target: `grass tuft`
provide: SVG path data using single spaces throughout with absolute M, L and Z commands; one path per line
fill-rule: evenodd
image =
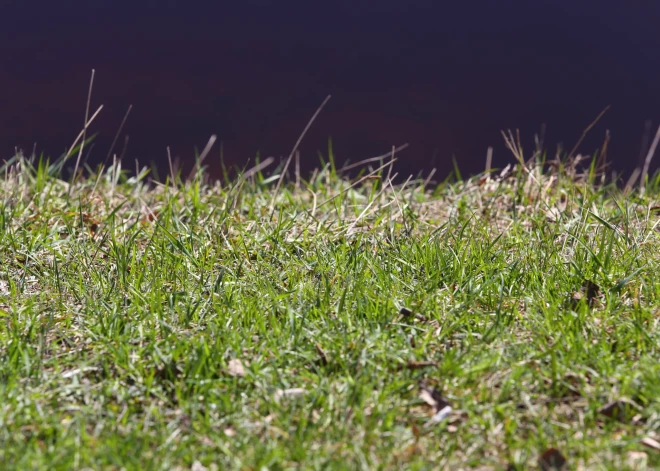
M 644 177 L 644 191 L 623 190 L 603 180 L 592 166 L 582 174 L 575 159 L 542 163 L 539 156 L 526 160 L 510 135 L 517 163 L 504 170 L 430 188 L 427 180 L 393 184 L 392 166 L 379 161 L 352 180 L 332 162 L 305 179 L 289 182 L 281 168 L 268 177 L 262 171 L 268 163 L 225 182 L 209 183 L 200 169 L 187 182 L 172 173 L 163 184 L 148 180 L 148 169 L 130 177 L 119 162 L 68 183 L 60 179 L 63 163 L 17 156 L 0 170 L 0 457 L 5 469 L 524 469 L 565 463 L 573 469 L 632 469 L 642 460 L 649 469 L 660 467 L 660 455 L 646 444 L 660 441 L 660 286 L 659 177 Z

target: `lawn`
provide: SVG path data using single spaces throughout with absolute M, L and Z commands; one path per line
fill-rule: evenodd
M 161 183 L 150 182 L 149 171 L 129 175 L 116 163 L 102 170 L 87 169 L 76 181 L 60 179 L 62 163 L 18 157 L 3 167 L 0 179 L 0 465 L 1 469 L 102 470 L 469 469 L 660 469 L 660 176 L 644 178 L 645 185 L 617 186 L 587 162 L 519 160 L 507 170 L 434 184 L 423 179 L 392 180 L 397 165 L 386 159 L 343 171 L 331 160 L 308 178 L 280 175 L 282 167 L 252 170 L 220 182 L 208 182 L 201 168 L 190 180 L 168 177 Z

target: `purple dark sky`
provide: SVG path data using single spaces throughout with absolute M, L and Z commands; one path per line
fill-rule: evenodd
M 607 104 L 613 105 L 581 150 L 587 154 L 599 146 L 607 128 L 613 134 L 609 155 L 618 169 L 629 170 L 637 163 L 645 120 L 660 123 L 660 6 L 659 0 L 594 0 L 364 1 L 289 1 L 189 2 L 170 0 L 136 2 L 75 0 L 65 2 L 3 1 L 0 40 L 0 158 L 9 157 L 16 145 L 31 150 L 33 143 L 48 155 L 59 155 L 81 129 L 90 71 L 96 69 L 92 106 L 106 105 L 92 129 L 101 133 L 89 161 L 102 162 L 129 104 L 134 106 L 116 150 L 119 154 L 125 133 L 130 135 L 126 165 L 132 168 L 135 157 L 144 163 L 166 163 L 166 146 L 189 163 L 195 146 L 201 149 L 212 133 L 224 142 L 226 163 L 241 165 L 256 154 L 286 156 L 311 115 L 328 93 L 333 96 L 302 145 L 302 159 L 308 168 L 318 163 L 317 150 L 326 151 L 328 137 L 332 136 L 337 159 L 354 161 L 386 152 L 393 145 L 411 143 L 397 169 L 410 173 L 437 167 L 441 176 L 452 169 L 452 154 L 466 173 L 482 169 L 488 145 L 495 146 L 495 164 L 502 165 L 512 159 L 503 149 L 500 129 L 519 128 L 528 147 L 543 123 L 547 125 L 546 143 L 571 148 L 585 128 Z M 217 172 L 220 152 L 216 146 L 207 161 Z

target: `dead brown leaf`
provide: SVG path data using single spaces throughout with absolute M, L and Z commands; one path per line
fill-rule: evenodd
M 420 391 L 419 396 L 423 401 L 429 405 L 434 408 L 435 412 L 441 411 L 444 407 L 449 406 L 449 402 L 444 398 L 438 390 L 434 388 L 429 386 L 426 383 L 422 382 L 420 384 Z
M 320 343 L 317 342 L 315 345 L 317 353 L 318 353 L 322 365 L 327 366 L 329 362 L 328 357 L 326 353 L 321 346 Z
M 414 370 L 422 369 L 424 368 L 436 366 L 436 362 L 430 361 L 408 361 L 405 366 L 399 366 L 399 370 L 403 369 Z
M 572 302 L 576 303 L 586 297 L 587 303 L 592 308 L 597 297 L 600 293 L 600 287 L 595 283 L 586 279 L 580 291 L 574 292 L 572 296 Z
M 567 460 L 559 450 L 555 448 L 548 448 L 539 458 L 538 463 L 540 468 L 544 471 L 562 471 L 567 469 Z
M 419 427 L 413 422 L 411 424 L 411 430 L 416 441 L 418 441 L 421 435 Z
M 449 403 L 441 394 L 437 389 L 427 386 L 424 382 L 420 382 L 420 392 L 419 396 L 422 400 L 433 408 L 435 413 L 426 424 L 426 427 L 442 422 L 449 417 L 453 410 Z
M 158 218 L 159 212 L 158 210 L 154 211 L 149 211 L 143 216 L 142 221 L 144 223 L 152 222 Z
M 620 422 L 629 422 L 631 417 L 633 416 L 633 412 L 638 411 L 641 409 L 639 405 L 628 399 L 619 399 L 611 402 L 602 407 L 598 411 L 599 413 L 607 417 Z
M 421 322 L 428 322 L 428 319 L 423 315 L 415 312 L 411 309 L 407 307 L 402 307 L 399 312 L 399 315 L 406 321 L 410 321 L 414 319 Z
M 547 210 L 546 211 L 546 220 L 549 222 L 556 222 L 560 221 L 562 212 L 559 208 L 555 207 L 552 207 Z
M 410 308 L 406 307 L 402 307 L 399 312 L 399 314 L 403 317 L 408 317 L 412 316 L 413 312 Z
M 656 451 L 660 452 L 660 442 L 650 437 L 646 437 L 641 440 L 641 444 Z
M 565 193 L 561 193 L 559 200 L 557 202 L 557 209 L 563 213 L 566 210 L 568 199 L 567 195 Z
M 593 305 L 594 298 L 598 296 L 600 292 L 600 287 L 595 283 L 589 280 L 586 280 L 583 286 L 583 288 L 586 292 L 587 301 L 590 306 Z
M 240 359 L 233 359 L 229 361 L 228 366 L 227 372 L 230 376 L 237 377 L 245 377 L 245 371 L 242 363 Z

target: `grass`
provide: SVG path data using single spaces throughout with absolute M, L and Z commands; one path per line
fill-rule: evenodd
M 604 182 L 591 165 L 583 174 L 571 163 L 515 165 L 509 172 L 429 187 L 419 180 L 391 186 L 386 165 L 352 180 L 330 163 L 303 182 L 257 173 L 210 185 L 200 171 L 188 182 L 148 183 L 147 171 L 131 177 L 118 166 L 91 172 L 71 185 L 60 179 L 62 163 L 18 157 L 4 166 L 0 187 L 0 458 L 3 469 L 186 469 L 201 470 L 368 469 L 558 469 L 547 462 L 566 459 L 568 469 L 650 469 L 660 467 L 660 454 L 648 439 L 660 440 L 660 286 L 659 177 L 650 178 L 643 193 Z

